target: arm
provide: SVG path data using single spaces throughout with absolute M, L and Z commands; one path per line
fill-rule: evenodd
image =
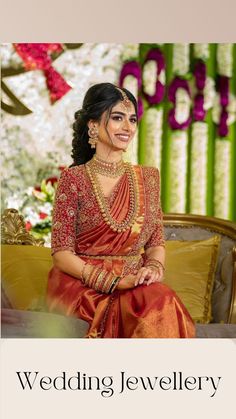
M 164 275 L 165 257 L 165 242 L 164 238 L 163 215 L 160 200 L 160 182 L 159 171 L 156 169 L 154 173 L 155 185 L 155 189 L 156 193 L 151 199 L 153 200 L 152 205 L 156 208 L 155 217 L 155 226 L 150 238 L 149 239 L 144 248 L 145 250 L 145 262 L 144 267 L 141 268 L 137 276 L 135 283 L 136 285 L 141 284 L 145 282 L 148 285 L 153 282 L 158 282 L 162 281 Z
M 78 179 L 77 179 L 73 169 L 65 169 L 62 173 L 59 180 L 56 193 L 53 211 L 52 236 L 52 254 L 54 266 L 55 266 L 62 271 L 77 278 L 81 279 L 83 270 L 85 263 L 84 261 L 75 255 L 76 227 L 76 222 L 78 215 Z

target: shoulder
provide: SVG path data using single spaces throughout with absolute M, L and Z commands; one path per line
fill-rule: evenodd
M 81 185 L 83 182 L 84 177 L 84 173 L 85 169 L 83 164 L 79 166 L 74 166 L 66 168 L 62 171 L 59 179 L 59 183 L 60 187 L 64 187 L 66 188 L 68 187 L 73 188 L 74 191 L 81 187 Z
M 70 179 L 74 178 L 79 178 L 82 174 L 84 171 L 84 165 L 80 165 L 78 166 L 74 166 L 65 168 L 61 173 L 60 178 L 60 179 L 64 179 L 68 178 Z
M 148 179 L 153 178 L 159 179 L 160 175 L 159 173 L 159 169 L 156 167 L 149 166 L 137 165 L 132 166 L 140 169 L 137 170 L 141 170 L 143 174 L 144 179 Z

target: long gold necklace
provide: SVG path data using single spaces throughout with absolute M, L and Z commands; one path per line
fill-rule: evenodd
M 91 163 L 92 161 L 91 159 L 86 165 L 87 172 L 92 183 L 95 195 L 97 201 L 102 215 L 104 220 L 109 227 L 114 231 L 119 232 L 124 232 L 134 224 L 136 220 L 138 214 L 139 208 L 139 190 L 135 172 L 131 164 L 127 163 L 123 163 L 126 172 L 128 177 L 130 196 L 130 203 L 128 212 L 125 219 L 123 221 L 119 222 L 113 218 L 111 214 L 105 197 L 103 193 L 98 179 L 96 175 L 95 166 Z
M 123 161 L 121 160 L 118 162 L 111 163 L 104 160 L 95 155 L 94 155 L 90 162 L 90 166 L 93 167 L 93 168 L 95 172 L 108 177 L 115 178 L 120 176 L 124 174 L 125 172 L 125 165 Z

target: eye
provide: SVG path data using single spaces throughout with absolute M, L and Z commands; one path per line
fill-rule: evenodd
M 122 120 L 122 116 L 118 115 L 114 115 L 113 117 L 112 115 L 112 119 L 116 121 L 121 121 Z
M 135 118 L 131 118 L 130 121 L 134 124 L 138 123 L 137 122 L 137 118 L 133 117 Z

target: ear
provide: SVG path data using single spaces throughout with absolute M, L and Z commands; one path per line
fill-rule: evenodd
M 88 128 L 89 129 L 94 128 L 98 128 L 98 122 L 94 120 L 89 120 L 87 124 Z

